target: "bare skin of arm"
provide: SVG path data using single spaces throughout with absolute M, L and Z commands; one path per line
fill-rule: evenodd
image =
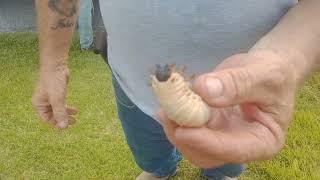
M 67 107 L 65 99 L 66 95 L 69 73 L 67 62 L 69 50 L 71 44 L 79 9 L 79 4 L 78 0 L 36 0 L 37 13 L 38 19 L 39 48 L 40 52 L 40 76 L 32 101 L 35 108 L 41 118 L 42 119 L 47 122 L 58 128 L 65 128 L 74 122 L 73 116 L 78 111 L 71 107 Z
M 316 21 L 320 14 L 320 1 L 314 0 L 300 0 L 297 6 L 290 10 L 274 29 L 264 37 L 253 47 L 251 51 L 271 51 L 286 60 L 294 72 L 299 88 L 309 76 L 320 68 L 320 50 L 319 46 L 320 42 L 320 24 Z
M 318 20 L 320 16 L 320 0 L 303 0 L 290 10 L 281 20 L 275 28 L 263 37 L 248 53 L 235 55 L 226 59 L 214 70 L 197 78 L 194 85 L 194 90 L 211 106 L 211 117 L 207 125 L 201 128 L 187 128 L 181 127 L 169 120 L 163 112 L 159 113 L 166 134 L 169 139 L 187 159 L 197 166 L 204 168 L 210 168 L 229 163 L 243 163 L 261 160 L 270 159 L 282 149 L 290 122 L 292 118 L 295 97 L 297 90 L 312 73 L 319 69 L 320 59 L 320 24 Z

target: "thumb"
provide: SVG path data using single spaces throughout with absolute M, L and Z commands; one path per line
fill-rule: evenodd
M 234 105 L 241 103 L 249 102 L 253 102 L 257 101 L 260 89 L 260 84 L 263 84 L 263 80 L 261 75 L 257 75 L 252 71 L 248 70 L 255 67 L 242 67 L 240 68 L 232 68 L 219 71 L 202 75 L 196 80 L 193 87 L 195 92 L 199 94 L 209 105 L 213 106 L 222 107 Z
M 63 129 L 67 127 L 68 125 L 68 115 L 67 108 L 65 104 L 65 100 L 64 97 L 53 97 L 49 99 L 52 107 L 53 114 L 53 118 L 56 123 L 56 127 L 60 129 Z
M 52 106 L 53 110 L 53 117 L 56 122 L 56 127 L 60 129 L 63 129 L 67 127 L 69 123 L 68 119 L 68 115 L 66 109 L 67 108 L 63 105 L 54 105 L 56 106 Z

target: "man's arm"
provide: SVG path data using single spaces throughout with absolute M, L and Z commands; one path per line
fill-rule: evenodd
M 75 26 L 77 20 L 78 8 L 78 0 L 36 0 L 37 11 L 38 15 L 38 29 L 39 35 L 40 53 L 41 69 L 53 69 L 61 65 L 65 64 L 68 57 L 69 50 L 71 43 Z
M 320 65 L 320 25 L 318 17 L 320 16 L 320 0 L 302 0 L 304 1 L 299 1 L 298 5 L 290 10 L 282 19 L 274 29 L 270 32 L 263 38 L 252 48 L 251 52 L 264 50 L 268 51 L 272 51 L 288 61 L 293 69 L 296 73 L 297 83 L 301 85 L 307 79 L 310 74 L 319 69 Z
M 170 121 L 164 113 L 160 113 L 160 118 L 168 138 L 183 155 L 197 166 L 204 168 L 218 167 L 224 164 L 233 163 L 241 163 L 272 158 L 283 147 L 289 124 L 292 119 L 296 90 L 307 78 L 311 73 L 320 68 L 320 24 L 318 18 L 320 14 L 320 0 L 303 0 L 286 14 L 275 28 L 259 41 L 248 53 L 235 55 L 224 60 L 214 71 L 196 78 L 193 88 L 211 108 L 211 118 L 205 127 L 199 128 L 190 128 L 180 127 Z
M 41 118 L 59 128 L 65 128 L 74 121 L 71 115 L 75 114 L 77 110 L 66 106 L 65 98 L 66 96 L 66 89 L 69 75 L 69 71 L 67 66 L 67 62 L 69 50 L 72 40 L 73 33 L 75 28 L 79 6 L 78 0 L 36 0 L 38 19 L 38 24 L 40 59 L 40 77 L 33 99 L 33 104 Z

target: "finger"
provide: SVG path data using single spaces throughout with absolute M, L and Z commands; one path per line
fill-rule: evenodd
M 50 102 L 52 102 L 53 118 L 56 122 L 55 128 L 56 127 L 60 129 L 63 129 L 67 127 L 68 125 L 68 116 L 67 109 L 64 103 L 64 99 L 57 98 L 52 101 Z
M 36 110 L 41 120 L 47 123 L 51 126 L 55 127 L 57 123 L 55 119 L 53 113 L 52 108 L 49 104 L 49 106 L 43 106 L 45 107 L 39 106 L 35 107 Z
M 50 121 L 50 120 L 53 116 L 53 115 L 52 111 L 51 106 L 47 106 L 41 107 L 43 106 L 39 106 L 34 108 L 36 109 L 36 110 L 41 119 L 42 120 L 46 122 Z
M 276 101 L 281 93 L 287 93 L 286 88 L 284 87 L 291 86 L 292 82 L 291 83 L 292 72 L 288 70 L 288 64 L 275 54 L 265 53 L 258 54 L 256 53 L 252 53 L 241 60 L 241 56 L 234 56 L 227 59 L 225 65 L 217 71 L 202 75 L 194 83 L 194 89 L 206 102 L 212 106 L 223 107 L 238 104 L 245 102 L 253 103 L 262 103 L 266 105 L 280 103 Z
M 56 122 L 56 127 L 60 129 L 62 129 L 67 128 L 68 124 L 68 116 L 67 107 L 65 101 L 66 91 L 67 79 L 67 75 L 65 74 L 68 74 L 65 69 L 62 69 L 60 74 L 57 75 L 55 81 L 52 82 L 51 87 L 52 87 L 49 91 L 49 103 L 51 104 L 53 112 L 54 119 Z
M 167 137 L 172 144 L 175 144 L 174 140 L 173 136 L 174 138 L 174 133 L 175 129 L 179 126 L 173 122 L 174 121 L 169 120 L 165 114 L 161 109 L 157 114 L 158 118 L 159 116 L 160 122 L 161 124 Z
M 211 108 L 210 117 L 210 118 L 206 125 L 209 129 L 216 130 L 221 130 L 227 128 L 229 126 L 229 122 L 225 117 L 223 114 L 225 113 L 224 110 L 225 109 Z
M 32 104 L 34 108 L 42 120 L 47 121 L 49 121 L 52 117 L 52 111 L 51 106 L 48 102 L 48 100 L 46 96 L 44 94 L 40 89 L 41 88 L 37 87 L 35 93 L 32 98 Z
M 210 169 L 219 167 L 225 164 L 227 164 L 228 163 L 215 158 L 220 158 L 218 157 L 213 157 L 213 156 L 209 154 L 199 153 L 200 152 L 196 149 L 193 149 L 193 148 L 189 146 L 185 146 L 185 150 L 187 151 L 182 151 L 179 149 L 182 154 L 183 154 L 184 158 L 194 165 L 199 168 L 206 169 Z M 188 151 L 190 152 L 185 152 Z M 197 155 L 198 154 L 200 155 Z
M 192 148 L 195 144 L 190 145 L 189 143 L 185 143 L 176 139 L 176 130 L 177 130 L 179 126 L 172 121 L 168 119 L 163 111 L 159 111 L 158 116 L 160 120 L 161 118 L 161 123 L 167 136 L 167 137 L 171 143 L 175 145 L 178 150 L 191 162 L 195 165 L 202 168 L 211 168 L 220 166 L 224 164 L 225 164 L 225 162 L 218 159 L 214 159 L 211 155 L 200 156 L 204 154 L 202 153 L 197 149 Z M 212 158 L 207 158 L 210 157 Z
M 49 121 L 47 121 L 48 124 L 52 127 L 58 128 L 56 126 L 57 122 L 54 118 L 53 116 Z
M 194 165 L 200 168 L 215 168 L 227 163 L 226 161 L 221 160 L 219 156 L 212 156 L 212 154 L 200 151 L 199 150 L 198 148 L 195 148 L 196 144 L 191 145 L 189 144 L 184 144 L 180 141 L 177 140 L 177 143 L 176 148 L 181 152 L 184 157 Z
M 67 111 L 68 115 L 76 115 L 78 113 L 78 109 L 74 107 L 67 107 Z
M 62 110 L 56 110 L 54 113 L 54 119 L 56 123 L 55 126 L 56 127 L 60 129 L 64 129 L 67 128 L 68 124 L 68 117 L 67 113 Z
M 226 156 L 227 149 L 229 149 L 228 146 L 232 146 L 231 144 L 227 144 L 225 143 L 226 139 L 222 139 L 219 135 L 214 134 L 214 136 L 208 129 L 204 128 L 201 128 L 201 131 L 196 130 L 188 128 L 178 128 L 175 135 L 176 141 L 185 146 L 189 148 L 191 148 L 196 152 L 203 154 L 209 154 L 208 157 L 218 157 L 222 160 L 228 160 Z
M 71 125 L 75 124 L 76 123 L 76 119 L 73 117 L 69 115 L 68 118 L 68 124 Z
M 208 157 L 219 157 L 219 160 L 230 163 L 243 163 L 248 161 L 253 160 L 261 159 L 265 154 L 269 154 L 268 150 L 270 150 L 269 144 L 266 143 L 250 133 L 230 132 L 224 133 L 226 132 L 213 131 L 206 128 L 202 128 L 201 131 L 195 129 L 189 128 L 184 128 L 178 127 L 175 132 L 175 140 L 180 144 L 184 144 L 184 146 L 188 146 L 193 148 L 195 152 L 201 153 L 208 154 Z
M 208 104 L 213 105 L 225 107 L 226 106 L 233 105 L 239 102 L 239 98 L 243 96 L 245 92 L 244 88 L 248 87 L 245 82 L 245 85 L 242 79 L 240 84 L 236 81 L 241 78 L 237 74 L 242 74 L 244 79 L 248 79 L 248 73 L 240 72 L 245 70 L 236 68 L 230 70 L 225 70 L 213 73 L 206 74 L 201 76 L 195 81 L 194 88 L 195 90 Z M 240 85 L 241 87 L 236 86 Z
M 51 125 L 55 125 L 56 123 L 53 117 L 53 113 L 51 105 L 48 104 L 48 102 L 38 100 L 35 98 L 33 98 L 32 102 L 35 109 L 41 120 L 45 122 L 50 124 Z
M 40 119 L 47 123 L 48 123 L 53 126 L 57 123 L 56 122 L 54 119 L 52 110 L 51 106 L 46 106 L 44 107 L 37 107 L 37 111 L 40 117 Z
M 55 119 L 54 120 L 53 110 L 52 112 L 52 107 L 50 106 L 48 106 L 46 112 L 44 112 L 48 117 L 48 119 L 46 120 L 43 119 L 44 121 L 50 125 L 50 126 L 55 127 L 56 123 L 57 123 Z
M 206 169 L 219 167 L 220 166 L 224 164 L 226 164 L 227 163 L 219 159 L 219 157 L 214 157 L 210 154 L 199 152 L 198 149 L 193 148 L 193 146 L 185 145 L 180 145 L 176 147 L 182 154 L 184 158 L 191 162 L 194 165 L 200 168 Z
M 194 89 L 209 105 L 219 107 L 225 107 L 238 104 L 245 102 L 259 102 L 263 100 L 271 100 L 272 98 L 267 97 L 271 94 L 266 91 L 265 85 L 268 81 L 268 77 L 267 79 L 257 72 L 264 72 L 258 68 L 262 68 L 261 67 L 254 65 L 246 67 L 236 68 L 229 69 L 207 74 L 200 76 L 196 81 L 194 85 Z

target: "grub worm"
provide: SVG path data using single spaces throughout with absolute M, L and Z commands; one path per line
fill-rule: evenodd
M 161 107 L 168 117 L 170 119 L 177 123 L 178 125 L 188 127 L 200 127 L 204 125 L 208 121 L 209 117 L 209 109 L 206 103 L 202 100 L 200 96 L 193 92 L 190 87 L 190 83 L 184 79 L 181 73 L 177 72 L 173 65 L 166 65 L 164 66 L 156 65 L 156 69 L 153 75 L 151 75 L 151 82 L 154 93 Z

